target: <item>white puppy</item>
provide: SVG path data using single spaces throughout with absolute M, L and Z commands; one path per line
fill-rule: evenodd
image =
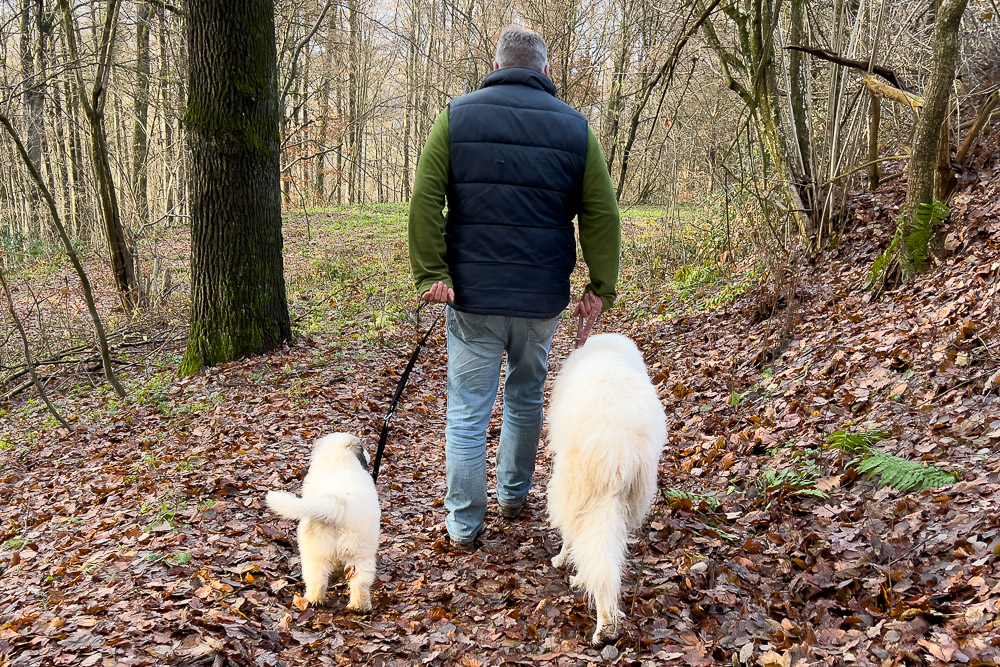
M 374 483 L 367 469 L 367 457 L 359 439 L 349 434 L 337 433 L 320 438 L 314 445 L 309 471 L 304 480 L 301 498 L 291 493 L 272 491 L 267 494 L 267 504 L 277 513 L 286 518 L 298 520 L 298 538 L 303 578 L 306 584 L 305 597 L 311 604 L 318 604 L 324 599 L 330 575 L 342 571 L 349 581 L 350 597 L 347 608 L 353 611 L 367 611 L 371 609 L 370 585 L 374 582 L 380 527 L 380 507 Z
M 578 571 L 569 581 L 574 588 L 585 588 L 596 607 L 598 621 L 591 642 L 597 644 L 616 638 L 623 614 L 617 605 L 629 531 L 639 528 L 655 494 L 659 456 L 666 438 L 664 409 L 650 381 L 641 354 L 629 338 L 615 334 L 592 336 L 587 343 L 568 358 L 555 382 L 550 401 L 548 445 L 553 457 L 553 470 L 548 486 L 549 523 L 561 533 L 564 546 L 551 563 L 560 568 L 569 560 Z

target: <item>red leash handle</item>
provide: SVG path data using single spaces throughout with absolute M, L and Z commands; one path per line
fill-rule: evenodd
M 584 345 L 601 311 L 601 307 L 598 303 L 589 317 L 585 319 L 582 312 L 578 315 L 577 330 L 574 347 L 578 349 Z M 592 299 L 599 302 L 598 297 L 589 291 L 584 297 L 584 300 Z

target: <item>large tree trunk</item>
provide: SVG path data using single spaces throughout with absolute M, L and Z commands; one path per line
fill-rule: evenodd
M 908 176 L 907 195 L 902 215 L 898 256 L 901 281 L 906 282 L 912 280 L 920 268 L 915 260 L 912 245 L 906 241 L 913 234 L 915 217 L 920 205 L 931 203 L 934 193 L 935 168 L 942 123 L 947 112 L 958 52 L 958 28 L 968 0 L 942 0 L 936 12 L 932 37 L 933 59 L 932 71 L 924 94 L 924 106 L 916 126 Z
M 189 50 L 189 97 L 185 116 L 191 159 L 190 177 L 192 306 L 188 349 L 180 369 L 183 374 L 198 372 L 199 368 L 275 349 L 291 336 L 283 273 L 279 158 L 278 93 L 273 0 L 190 0 L 186 27 Z

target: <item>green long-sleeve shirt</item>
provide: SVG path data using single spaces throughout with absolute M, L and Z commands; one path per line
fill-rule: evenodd
M 440 280 L 452 287 L 446 259 L 444 207 L 446 203 L 450 149 L 449 116 L 446 108 L 437 118 L 418 161 L 410 207 L 408 228 L 410 263 L 418 293 L 423 293 Z M 589 281 L 584 291 L 592 291 L 602 299 L 604 311 L 610 308 L 615 300 L 621 247 L 619 210 L 608 170 L 598 140 L 588 126 L 588 145 L 582 191 L 582 206 L 578 216 L 579 236 L 584 259 L 589 271 Z

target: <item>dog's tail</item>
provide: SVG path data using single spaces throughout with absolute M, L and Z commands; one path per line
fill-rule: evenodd
M 622 570 L 625 560 L 628 530 L 620 501 L 610 496 L 599 499 L 588 511 L 581 531 L 573 543 L 576 550 L 587 552 L 574 554 L 572 559 L 577 568 L 575 583 L 590 593 L 593 603 L 613 624 L 619 619 L 618 601 L 621 585 Z
M 343 499 L 337 496 L 328 494 L 318 496 L 300 497 L 290 493 L 279 491 L 271 491 L 267 493 L 266 501 L 269 507 L 278 514 L 286 518 L 295 520 L 308 519 L 329 525 L 337 525 L 343 520 L 345 509 Z

